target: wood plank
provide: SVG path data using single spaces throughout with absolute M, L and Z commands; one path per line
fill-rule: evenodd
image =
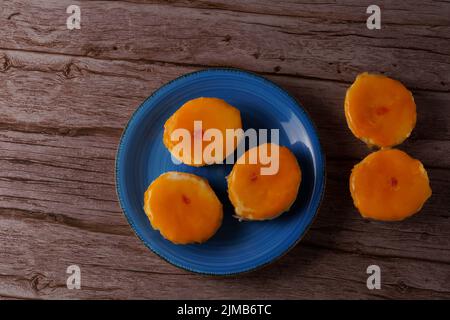
M 89 58 L 52 54 L 33 53 L 10 50 L 0 50 L 0 57 L 8 61 L 8 69 L 0 73 L 0 80 L 4 81 L 6 90 L 0 93 L 8 102 L 7 107 L 3 107 L 2 127 L 19 129 L 26 124 L 28 131 L 45 132 L 55 131 L 54 127 L 58 127 L 58 134 L 72 135 L 97 134 L 118 136 L 133 110 L 154 90 L 164 83 L 182 74 L 199 69 L 192 67 L 184 67 L 148 62 L 107 61 Z M 267 76 L 289 90 L 304 106 L 316 122 L 320 130 L 327 131 L 326 135 L 336 137 L 351 150 L 367 150 L 364 146 L 353 138 L 349 130 L 341 130 L 345 120 L 342 110 L 345 91 L 349 84 L 317 79 L 296 78 L 280 75 Z M 450 97 L 449 93 L 413 90 L 418 107 L 419 117 L 417 126 L 409 140 L 412 148 L 419 143 L 430 143 L 449 140 L 450 135 L 448 130 L 450 120 L 448 116 Z M 39 122 L 33 128 L 30 122 Z M 434 130 L 427 129 L 432 122 Z M 435 145 L 436 150 L 442 150 L 439 145 Z M 106 127 L 104 118 L 109 119 Z M 69 118 L 67 112 L 74 116 Z M 336 156 L 333 151 L 330 156 Z M 342 152 L 340 145 L 338 152 Z
M 348 82 L 352 81 L 356 73 L 367 70 L 393 73 L 410 87 L 448 92 L 450 88 L 449 58 L 450 4 L 441 2 L 386 2 L 383 6 L 383 31 L 370 31 L 365 26 L 367 6 L 354 1 L 342 5 L 314 4 L 285 4 L 274 8 L 274 14 L 268 14 L 274 5 L 252 3 L 248 5 L 234 1 L 227 5 L 208 2 L 190 4 L 186 1 L 179 4 L 132 3 L 124 1 L 103 2 L 99 1 L 79 2 L 83 11 L 82 29 L 76 32 L 68 31 L 65 25 L 65 8 L 74 1 L 55 0 L 30 4 L 22 0 L 9 0 L 7 8 L 1 15 L 7 26 L 0 29 L 0 48 L 42 51 L 109 59 L 169 62 L 177 65 L 212 66 L 224 65 L 243 68 L 266 73 L 275 73 Z

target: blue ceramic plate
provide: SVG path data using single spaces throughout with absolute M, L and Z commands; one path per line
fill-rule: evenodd
M 135 111 L 123 133 L 118 149 L 116 161 L 116 187 L 121 206 L 130 224 L 140 239 L 154 252 L 172 264 L 190 271 L 206 274 L 221 275 L 235 274 L 252 270 L 270 263 L 291 249 L 303 236 L 312 222 L 322 198 L 325 181 L 325 161 L 314 125 L 304 110 L 288 93 L 272 82 L 255 74 L 233 69 L 209 69 L 182 76 L 166 84 L 152 95 Z M 290 211 L 271 221 L 256 222 L 240 221 L 233 217 L 233 208 L 228 199 L 225 178 L 232 169 L 231 165 L 215 165 L 197 168 L 173 164 L 169 151 L 164 146 L 162 140 L 164 123 L 179 107 L 189 100 L 200 96 L 221 98 L 240 110 L 244 129 L 251 128 L 280 129 L 280 144 L 288 147 L 296 155 L 302 170 L 302 181 L 298 197 Z M 175 245 L 163 238 L 158 231 L 153 230 L 143 210 L 143 194 L 151 182 L 161 174 L 170 170 L 189 172 L 207 178 L 224 206 L 224 215 L 223 224 L 215 235 L 205 243 L 197 245 Z

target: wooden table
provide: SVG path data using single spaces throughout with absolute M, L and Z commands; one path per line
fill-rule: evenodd
M 1 0 L 0 21 L 0 298 L 256 298 L 260 299 L 331 298 L 450 298 L 450 3 L 446 1 L 309 1 L 299 2 L 218 0 L 129 1 Z M 279 261 L 261 270 L 236 277 L 216 278 L 187 273 L 161 260 L 138 240 L 121 212 L 115 193 L 114 164 L 116 149 L 122 130 L 136 107 L 162 84 L 185 73 L 214 66 L 228 66 L 247 69 L 265 76 L 281 85 L 301 101 L 316 123 L 327 158 L 327 180 L 326 195 L 317 218 L 304 240 Z M 399 223 L 382 223 L 363 220 L 354 208 L 347 188 L 350 169 L 369 152 L 365 145 L 354 138 L 346 126 L 343 109 L 345 91 L 357 74 L 364 71 L 376 71 L 400 80 L 413 91 L 418 108 L 418 123 L 412 135 L 400 148 L 423 162 L 430 176 L 433 195 L 418 215 Z M 373 263 L 381 267 L 382 290 L 368 290 L 366 268 Z M 366 28 L 367 7 L 373 3 L 381 6 L 381 31 Z M 73 263 L 81 267 L 81 290 L 68 290 L 66 268 Z M 68 30 L 66 9 L 71 3 L 81 7 L 81 29 Z

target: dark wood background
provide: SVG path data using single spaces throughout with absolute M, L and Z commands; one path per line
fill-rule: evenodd
M 301 1 L 297 2 L 220 0 L 216 1 L 132 1 L 0 0 L 0 298 L 320 298 L 450 298 L 450 21 L 450 3 L 446 1 Z M 318 217 L 304 240 L 278 262 L 261 270 L 236 277 L 215 278 L 192 274 L 178 269 L 161 260 L 140 242 L 127 223 L 117 202 L 114 181 L 114 162 L 117 145 L 123 128 L 135 108 L 159 86 L 184 73 L 215 66 L 228 66 L 242 68 L 261 74 L 281 85 L 301 101 L 317 125 L 327 158 L 328 172 L 326 195 Z M 423 162 L 430 176 L 433 195 L 418 215 L 398 224 L 364 221 L 353 207 L 348 188 L 348 178 L 352 166 L 368 154 L 368 148 L 352 136 L 346 125 L 343 109 L 345 91 L 357 74 L 364 71 L 380 72 L 400 80 L 413 91 L 418 109 L 418 122 L 412 136 L 399 147 Z M 383 289 L 370 291 L 366 286 L 366 267 L 372 264 L 380 265 Z M 81 8 L 81 30 L 66 30 L 66 6 L 77 3 Z M 81 266 L 82 290 L 66 289 L 66 267 L 72 264 Z M 382 7 L 382 30 L 368 30 L 366 8 L 373 3 Z

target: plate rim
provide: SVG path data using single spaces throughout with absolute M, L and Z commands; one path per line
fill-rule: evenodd
M 152 92 L 132 113 L 122 131 L 115 155 L 114 169 L 115 175 L 115 190 L 122 213 L 126 218 L 134 233 L 138 238 L 147 248 L 161 259 L 178 268 L 196 274 L 219 277 L 224 276 L 231 276 L 249 273 L 263 268 L 279 260 L 292 250 L 304 237 L 308 232 L 311 226 L 315 220 L 321 207 L 325 193 L 327 176 L 326 163 L 326 157 L 323 150 L 317 128 L 308 112 L 304 109 L 302 104 L 293 95 L 276 83 L 261 75 L 254 72 L 238 68 L 226 67 L 210 67 L 183 74 L 165 83 Z M 227 272 L 208 272 L 196 269 L 173 261 L 152 247 L 150 243 L 143 239 L 131 218 L 130 214 L 124 206 L 121 194 L 121 188 L 119 185 L 119 169 L 120 155 L 123 148 L 123 144 L 124 138 L 130 125 L 138 113 L 155 95 L 159 94 L 168 86 L 185 78 L 208 72 L 233 72 L 256 78 L 274 87 L 286 95 L 293 101 L 297 108 L 296 109 L 304 115 L 308 121 L 317 140 L 318 154 L 320 158 L 322 166 L 321 174 L 322 178 L 320 182 L 317 203 L 313 208 L 314 212 L 311 220 L 304 230 L 292 244 L 275 257 L 263 263 L 237 271 Z

